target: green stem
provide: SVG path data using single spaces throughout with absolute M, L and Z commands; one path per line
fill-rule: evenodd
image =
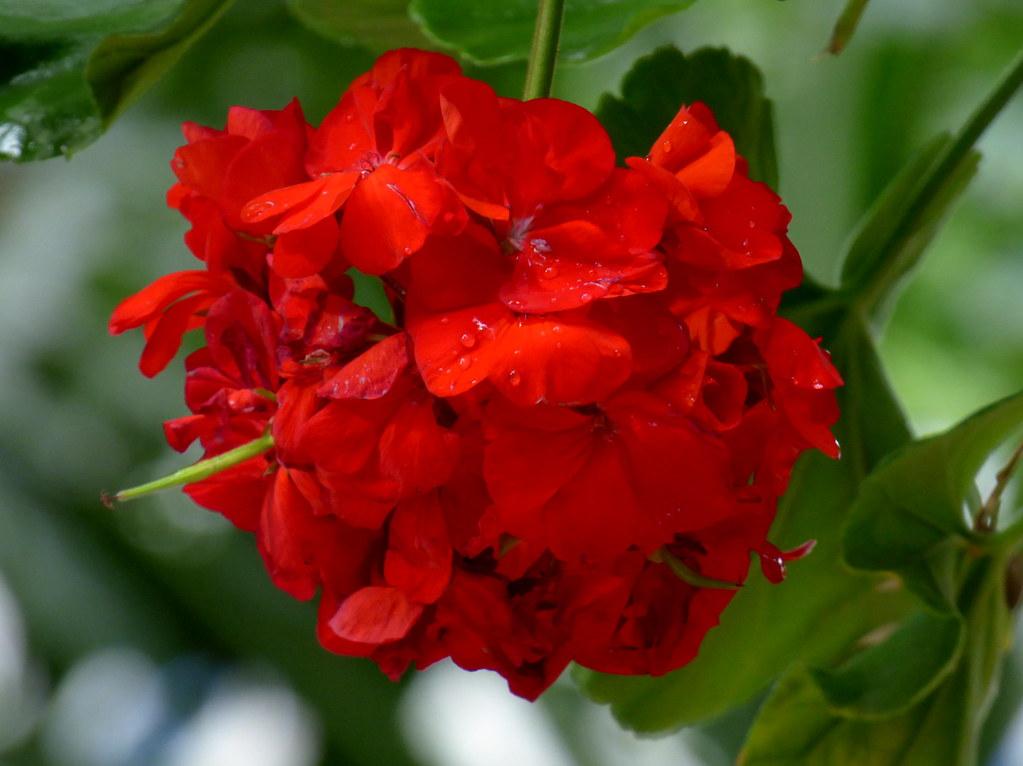
M 707 577 L 693 570 L 678 558 L 665 549 L 661 548 L 648 557 L 653 562 L 666 564 L 678 578 L 695 587 L 718 589 L 735 590 L 741 587 L 740 583 L 719 580 Z
M 844 9 L 834 28 L 831 38 L 828 45 L 827 52 L 836 55 L 843 50 L 857 27 L 867 6 L 868 0 L 848 0 Z
M 157 491 L 195 482 L 202 480 L 270 450 L 274 444 L 272 436 L 269 432 L 259 438 L 216 456 L 198 462 L 164 477 L 137 486 L 122 490 L 113 495 L 104 495 L 103 502 L 111 508 L 115 503 L 136 499 Z
M 1023 52 L 1021 52 L 1005 72 L 998 85 L 977 108 L 955 138 L 948 150 L 942 153 L 941 161 L 928 173 L 898 226 L 886 246 L 889 251 L 898 252 L 904 243 L 913 237 L 933 200 L 940 195 L 947 177 L 954 173 L 969 153 L 980 136 L 1023 84 Z M 908 266 L 899 259 L 890 260 L 886 268 L 880 270 L 870 284 L 865 287 L 858 301 L 868 317 L 884 298 L 892 283 Z
M 564 0 L 539 0 L 537 17 L 532 44 L 528 60 L 523 100 L 548 97 L 551 93 L 562 21 Z

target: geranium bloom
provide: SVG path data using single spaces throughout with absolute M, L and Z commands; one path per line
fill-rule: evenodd
M 444 82 L 458 77 L 461 68 L 447 56 L 398 49 L 382 56 L 370 72 L 357 79 L 311 137 L 305 165 L 310 180 L 273 191 L 248 202 L 242 217 L 252 223 L 274 220 L 273 232 L 279 236 L 301 232 L 321 251 L 319 242 L 337 229 L 333 214 L 346 205 L 340 229 L 341 246 L 352 264 L 367 273 L 377 274 L 389 271 L 422 246 L 431 231 L 458 230 L 464 215 L 454 193 L 440 180 L 431 163 L 442 135 L 438 92 Z
M 111 331 L 146 326 L 142 371 L 153 375 L 170 362 L 188 328 L 203 326 L 207 345 L 186 359 L 186 416 L 165 424 L 166 439 L 179 451 L 196 442 L 230 468 L 185 485 L 193 499 L 253 533 L 273 582 L 298 599 L 319 598 L 317 635 L 327 650 L 372 659 L 392 678 L 449 656 L 465 669 L 496 669 L 517 694 L 534 699 L 573 661 L 605 672 L 660 674 L 690 662 L 758 557 L 765 577 L 776 582 L 809 545 L 783 553 L 768 541 L 771 523 L 797 456 L 811 447 L 837 457 L 835 388 L 842 382 L 819 343 L 776 314 L 781 294 L 801 281 L 800 258 L 785 234 L 789 215 L 772 190 L 749 179 L 744 161 L 705 105 L 684 106 L 647 155 L 618 168 L 609 138 L 592 114 L 564 101 L 501 99 L 444 56 L 405 49 L 386 54 L 349 88 L 318 129 L 306 127 L 296 104 L 278 113 L 232 109 L 224 132 L 188 125 L 169 201 L 194 224 L 186 240 L 205 268 L 164 276 L 115 309 Z M 387 322 L 355 303 L 350 266 L 381 278 L 389 304 Z

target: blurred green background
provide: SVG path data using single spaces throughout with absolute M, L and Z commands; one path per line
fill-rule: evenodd
M 69 161 L 0 166 L 0 635 L 0 764 L 72 766 L 305 766 L 315 764 L 602 766 L 730 763 L 749 717 L 743 709 L 712 725 L 659 740 L 638 740 L 614 726 L 607 711 L 580 698 L 566 677 L 535 706 L 511 697 L 496 675 L 463 673 L 446 664 L 392 685 L 369 662 L 332 657 L 316 647 L 312 605 L 295 603 L 269 585 L 251 540 L 174 493 L 109 512 L 98 503 L 99 492 L 165 473 L 184 462 L 162 442 L 160 422 L 183 412 L 179 367 L 150 382 L 135 370 L 141 337 L 108 338 L 105 319 L 116 302 L 160 274 L 190 266 L 182 220 L 163 204 L 181 120 L 220 125 L 230 104 L 276 109 L 297 95 L 315 123 L 373 58 L 369 51 L 330 43 L 299 26 L 279 1 L 241 2 L 99 141 Z M 688 51 L 707 45 L 725 45 L 760 65 L 775 105 L 783 197 L 793 213 L 792 236 L 812 274 L 831 283 L 844 239 L 887 180 L 932 133 L 957 127 L 1023 43 L 1023 6 L 1016 0 L 874 0 L 847 51 L 838 58 L 819 56 L 842 5 L 841 0 L 703 0 L 687 12 L 658 21 L 610 56 L 558 70 L 556 94 L 591 107 L 637 57 L 666 42 Z M 931 432 L 1020 387 L 1023 369 L 1023 99 L 1016 99 L 983 138 L 981 172 L 896 306 L 880 347 L 889 375 L 919 433 Z M 1023 764 L 1023 720 L 1015 722 L 1021 686 L 1013 663 L 989 728 L 988 763 Z M 520 66 L 476 71 L 510 95 L 517 95 Z

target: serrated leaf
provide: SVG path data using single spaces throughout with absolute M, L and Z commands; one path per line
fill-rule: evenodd
M 411 0 L 410 12 L 428 36 L 442 46 L 454 49 L 475 63 L 490 64 L 525 59 L 529 53 L 537 10 L 537 0 Z M 695 0 L 565 0 L 563 25 L 559 47 L 559 56 L 562 61 L 581 61 L 604 54 L 623 43 L 644 26 L 663 16 L 687 8 Z
M 884 718 L 865 718 L 834 707 L 812 672 L 797 667 L 782 679 L 764 704 L 750 733 L 739 763 L 747 766 L 974 766 L 981 725 L 997 686 L 998 669 L 1008 643 L 1009 615 L 1003 599 L 1001 574 L 1004 561 L 989 558 L 976 561 L 966 581 L 974 587 L 967 589 L 960 604 L 965 610 L 967 626 L 965 642 L 951 672 L 934 688 L 927 690 L 903 712 Z M 908 644 L 908 650 L 934 651 L 918 638 Z M 878 672 L 888 674 L 901 672 L 892 662 L 879 666 Z
M 102 0 L 46 0 L 42 3 L 25 0 L 1 0 L 0 13 L 0 159 L 27 161 L 69 154 L 95 140 L 109 124 L 136 97 L 178 60 L 183 51 L 218 19 L 233 0 L 142 0 L 138 2 Z
M 694 662 L 661 678 L 611 676 L 580 670 L 575 674 L 585 693 L 610 707 L 623 726 L 643 732 L 663 731 L 708 719 L 754 697 L 795 662 L 824 665 L 838 657 L 850 644 L 877 627 L 901 619 L 913 603 L 906 593 L 877 579 L 851 574 L 841 560 L 841 529 L 863 471 L 869 471 L 884 454 L 909 440 L 909 431 L 881 371 L 880 363 L 864 328 L 849 323 L 832 353 L 847 382 L 839 392 L 844 416 L 839 426 L 839 439 L 849 446 L 841 463 L 815 453 L 804 456 L 797 465 L 770 536 L 783 547 L 814 537 L 819 542 L 812 555 L 792 566 L 785 582 L 775 586 L 754 575 L 721 616 L 721 624 L 708 634 Z M 871 433 L 870 450 L 849 440 L 852 433 Z M 833 328 L 828 316 L 809 329 Z M 883 424 L 876 422 L 879 416 L 891 421 Z
M 897 571 L 917 563 L 950 540 L 984 546 L 984 539 L 972 530 L 966 514 L 967 499 L 972 493 L 976 475 L 985 461 L 997 447 L 1023 428 L 1023 396 L 1023 392 L 989 406 L 942 434 L 913 443 L 892 456 L 865 480 L 851 512 L 843 544 L 846 559 L 851 566 L 861 569 Z
M 294 16 L 313 31 L 327 38 L 346 44 L 357 44 L 380 50 L 402 46 L 421 47 L 427 44 L 428 40 L 408 14 L 409 0 L 286 0 L 288 8 Z
M 1012 97 L 1023 82 L 1023 53 L 1021 53 L 986 99 L 981 103 L 955 137 L 941 136 L 931 142 L 892 182 L 861 222 L 847 249 L 842 272 L 842 286 L 865 316 L 874 316 L 883 308 L 896 287 L 915 266 L 976 171 L 980 156 L 972 147 L 990 123 Z
M 762 76 L 754 63 L 723 48 L 705 48 L 688 55 L 669 45 L 637 60 L 623 79 L 620 96 L 605 94 L 598 105 L 597 116 L 608 131 L 620 156 L 643 156 L 683 104 L 702 101 L 710 105 L 720 125 L 731 134 L 738 150 L 749 162 L 751 177 L 777 187 L 777 163 L 774 145 L 772 104 L 765 96 Z

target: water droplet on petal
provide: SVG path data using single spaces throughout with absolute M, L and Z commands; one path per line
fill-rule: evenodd
M 476 344 L 476 337 L 473 333 L 465 332 L 460 337 L 460 342 L 465 348 L 469 349 L 473 348 Z
M 551 246 L 545 239 L 537 238 L 530 241 L 533 252 L 542 254 L 551 252 Z
M 543 274 L 545 278 L 551 279 L 556 278 L 559 272 L 555 265 L 547 265 L 543 270 Z
M 516 387 L 521 384 L 521 375 L 517 370 L 513 369 L 508 372 L 508 381 L 510 386 Z
M 588 292 L 583 291 L 579 296 L 579 300 L 584 303 L 587 303 L 591 301 L 593 296 Z
M 662 150 L 666 153 L 671 152 L 673 146 L 671 140 L 664 140 L 662 143 Z M 683 121 L 683 126 L 685 123 Z
M 472 362 L 471 358 L 467 356 L 463 356 L 458 359 L 458 366 L 463 370 L 467 369 L 471 366 Z

